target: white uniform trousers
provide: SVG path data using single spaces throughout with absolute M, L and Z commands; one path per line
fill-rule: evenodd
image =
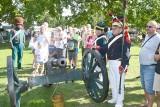
M 121 94 L 119 94 L 119 88 L 120 80 L 119 67 L 121 63 L 121 61 L 115 60 L 109 60 L 109 77 L 110 85 L 112 93 L 112 100 L 113 98 L 116 102 L 116 104 L 118 104 L 123 105 L 124 95 L 124 86 L 125 72 L 123 72 L 121 79 Z

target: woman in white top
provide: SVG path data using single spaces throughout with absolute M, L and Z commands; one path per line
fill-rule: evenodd
M 47 63 L 48 57 L 49 53 L 48 55 L 49 52 L 48 47 L 50 43 L 50 38 L 47 34 L 46 36 L 45 30 L 45 26 L 43 24 L 40 28 L 40 33 L 37 37 L 37 42 L 42 42 L 43 44 L 43 49 L 45 53 L 44 53 L 46 57 L 45 63 L 46 61 Z
M 35 60 L 36 65 L 35 63 L 35 69 L 33 73 L 33 75 L 34 77 L 36 73 L 38 73 L 39 66 L 41 65 L 42 66 L 40 75 L 43 75 L 44 69 L 45 58 L 46 58 L 45 52 L 43 47 L 43 43 L 41 42 L 36 43 L 38 44 L 36 49 L 35 50 L 35 56 L 36 62 Z
M 43 52 L 43 55 L 44 59 L 45 60 L 41 61 L 41 54 L 38 58 L 38 56 L 36 56 L 36 67 L 34 73 L 37 73 L 38 71 L 37 67 L 38 68 L 39 68 L 39 64 L 42 64 L 46 63 L 48 60 L 48 50 L 49 52 L 48 47 L 50 43 L 50 38 L 47 34 L 46 36 L 45 30 L 45 26 L 43 24 L 40 28 L 40 33 L 37 37 L 37 41 L 36 39 L 37 45 L 34 47 L 36 47 L 35 50 L 36 51 L 35 54 L 38 55 Z M 44 71 L 44 66 L 42 65 L 42 67 L 40 75 L 43 75 Z M 40 47 L 40 51 L 39 49 Z
M 33 68 L 35 68 L 35 48 L 36 44 L 37 32 L 35 30 L 30 40 L 29 44 L 29 48 L 31 48 L 34 58 L 33 59 Z
M 57 52 L 57 57 L 60 58 L 65 58 L 66 52 L 66 50 L 64 46 L 67 42 L 67 33 L 64 31 L 63 30 L 60 26 L 58 27 L 57 28 L 57 33 L 55 37 L 55 44 Z

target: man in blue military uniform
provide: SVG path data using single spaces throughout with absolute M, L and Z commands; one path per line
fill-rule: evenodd
M 95 32 L 97 36 L 97 37 L 94 42 L 94 45 L 101 47 L 102 47 L 106 46 L 107 42 L 107 38 L 105 34 L 106 29 L 107 29 L 106 25 L 102 22 L 98 22 L 96 26 L 95 27 Z M 106 63 L 106 52 L 105 54 L 101 53 L 102 56 L 105 63 Z
M 23 28 L 23 24 L 24 20 L 22 17 L 17 17 L 17 19 L 16 17 L 14 21 L 15 27 L 15 29 L 10 32 L 9 36 L 9 40 L 10 46 L 12 50 L 12 54 L 13 66 L 16 67 L 16 58 L 18 55 L 17 64 L 18 69 L 22 69 L 22 64 L 21 64 L 22 62 L 23 52 L 25 40 L 25 36 Z
M 127 66 L 129 65 L 130 51 L 130 47 L 131 43 L 128 37 L 128 32 L 125 32 L 124 39 L 124 43 L 123 41 L 123 37 L 122 33 L 123 29 L 122 30 L 123 26 L 122 21 L 118 20 L 112 23 L 112 31 L 113 37 L 110 38 L 107 45 L 103 47 L 96 46 L 96 49 L 99 50 L 100 53 L 103 54 L 107 53 L 107 55 L 109 62 L 109 71 L 110 85 L 112 92 L 112 99 L 107 101 L 109 102 L 107 103 L 111 103 L 115 104 L 115 107 L 123 107 L 124 93 L 124 84 L 125 74 L 127 70 Z

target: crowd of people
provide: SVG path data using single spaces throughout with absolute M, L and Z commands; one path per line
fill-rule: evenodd
M 32 73 L 34 77 L 37 74 L 44 75 L 44 65 L 47 61 L 49 57 L 64 58 L 68 58 L 69 66 L 70 69 L 76 69 L 77 65 L 80 43 L 82 43 L 82 57 L 85 50 L 89 48 L 90 49 L 94 48 L 99 51 L 102 56 L 104 63 L 109 62 L 109 78 L 110 86 L 112 94 L 112 99 L 107 101 L 110 103 L 115 104 L 115 107 L 123 107 L 124 93 L 124 85 L 125 77 L 129 63 L 131 42 L 129 36 L 128 29 L 128 25 L 123 25 L 123 21 L 117 18 L 113 20 L 111 27 L 113 29 L 111 30 L 102 22 L 97 23 L 94 29 L 92 29 L 90 24 L 83 25 L 81 32 L 76 28 L 68 27 L 67 31 L 62 29 L 63 28 L 59 26 L 55 28 L 55 32 L 53 33 L 48 30 L 48 23 L 44 22 L 41 26 L 39 32 L 35 31 L 32 36 L 30 40 L 29 46 L 31 49 L 34 57 L 33 62 L 34 71 Z M 139 56 L 140 66 L 140 76 L 142 85 L 146 98 L 145 102 L 139 106 L 148 107 L 152 107 L 153 105 L 155 90 L 158 97 L 157 103 L 157 107 L 160 107 L 160 59 L 160 34 L 159 36 L 160 30 L 160 25 L 155 21 L 150 20 L 147 24 L 146 29 L 146 35 L 142 43 L 140 52 Z M 24 33 L 22 29 L 23 23 L 23 18 L 19 18 L 15 20 L 16 29 L 10 33 L 10 45 L 12 50 L 12 54 L 13 64 L 15 68 L 16 57 L 18 52 L 18 69 L 22 69 L 21 63 L 23 51 L 23 46 L 25 41 L 24 37 Z M 41 64 L 41 71 L 39 74 L 39 68 Z
M 45 22 L 40 28 L 39 32 L 35 31 L 32 36 L 30 41 L 29 46 L 31 49 L 34 57 L 33 62 L 34 71 L 32 72 L 33 76 L 36 76 L 36 74 L 43 75 L 44 73 L 44 65 L 47 61 L 49 57 L 54 55 L 54 57 L 59 58 L 66 58 L 67 53 L 68 55 L 69 68 L 76 69 L 78 59 L 79 47 L 81 41 L 82 43 L 82 55 L 86 49 L 90 49 L 94 48 L 98 50 L 101 54 L 103 58 L 104 63 L 106 64 L 106 53 L 107 55 L 107 60 L 109 61 L 110 65 L 109 69 L 110 71 L 110 78 L 117 78 L 116 80 L 112 79 L 110 79 L 110 83 L 112 91 L 112 97 L 114 98 L 108 101 L 110 103 L 116 103 L 116 107 L 121 106 L 123 106 L 124 92 L 124 86 L 123 88 L 124 83 L 125 71 L 127 67 L 129 60 L 130 55 L 129 53 L 130 49 L 130 45 L 131 44 L 126 41 L 122 44 L 122 23 L 121 21 L 119 22 L 114 22 L 112 25 L 112 31 L 114 36 L 110 37 L 108 37 L 108 29 L 106 25 L 102 22 L 98 22 L 94 29 L 92 29 L 90 24 L 86 24 L 86 25 L 82 27 L 82 31 L 83 32 L 79 33 L 77 28 L 68 27 L 68 33 L 59 26 L 57 27 L 56 28 L 54 33 L 49 32 L 48 29 L 48 23 Z M 121 93 L 120 96 L 118 92 L 119 86 L 119 79 L 121 75 L 122 77 L 121 84 Z M 41 64 L 41 71 L 39 74 L 39 67 Z M 125 47 L 124 50 L 121 49 L 122 45 Z M 121 58 L 121 54 L 123 54 L 123 59 Z M 119 69 L 121 69 L 121 74 L 119 73 Z M 116 39 L 112 37 L 117 36 Z
M 90 24 L 88 24 L 82 27 L 82 31 L 80 33 L 79 29 L 71 27 L 70 28 L 69 26 L 67 31 L 61 27 L 59 26 L 54 29 L 55 30 L 47 33 L 44 31 L 48 29 L 48 23 L 46 27 L 45 27 L 44 23 L 40 28 L 40 31 L 34 31 L 29 43 L 29 46 L 34 54 L 33 67 L 36 67 L 36 60 L 35 60 L 37 56 L 35 55 L 37 55 L 35 50 L 37 50 L 38 46 L 38 37 L 39 39 L 41 34 L 42 35 L 48 38 L 45 38 L 43 39 L 48 41 L 43 41 L 40 39 L 39 41 L 43 42 L 41 43 L 46 42 L 42 45 L 48 45 L 44 48 L 49 50 L 45 52 L 49 52 L 47 56 L 53 56 L 56 58 L 68 58 L 69 66 L 68 64 L 69 68 L 71 68 L 76 69 L 77 65 L 79 49 L 81 42 L 82 44 L 82 54 L 86 48 L 87 49 L 92 48 L 93 44 L 97 37 L 94 29 L 92 29 Z M 108 43 L 107 42 L 107 36 L 103 35 L 103 39 L 105 40 L 104 44 Z M 101 35 L 102 34 L 104 33 L 102 29 Z M 33 74 L 36 74 L 37 69 L 35 73 L 34 71 Z M 98 42 L 101 43 L 101 41 Z

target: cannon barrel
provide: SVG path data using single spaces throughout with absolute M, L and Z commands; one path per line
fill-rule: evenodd
M 51 63 L 52 67 L 57 67 L 55 66 L 62 67 L 66 67 L 67 63 L 67 62 L 65 58 L 60 58 L 58 59 L 52 59 Z

